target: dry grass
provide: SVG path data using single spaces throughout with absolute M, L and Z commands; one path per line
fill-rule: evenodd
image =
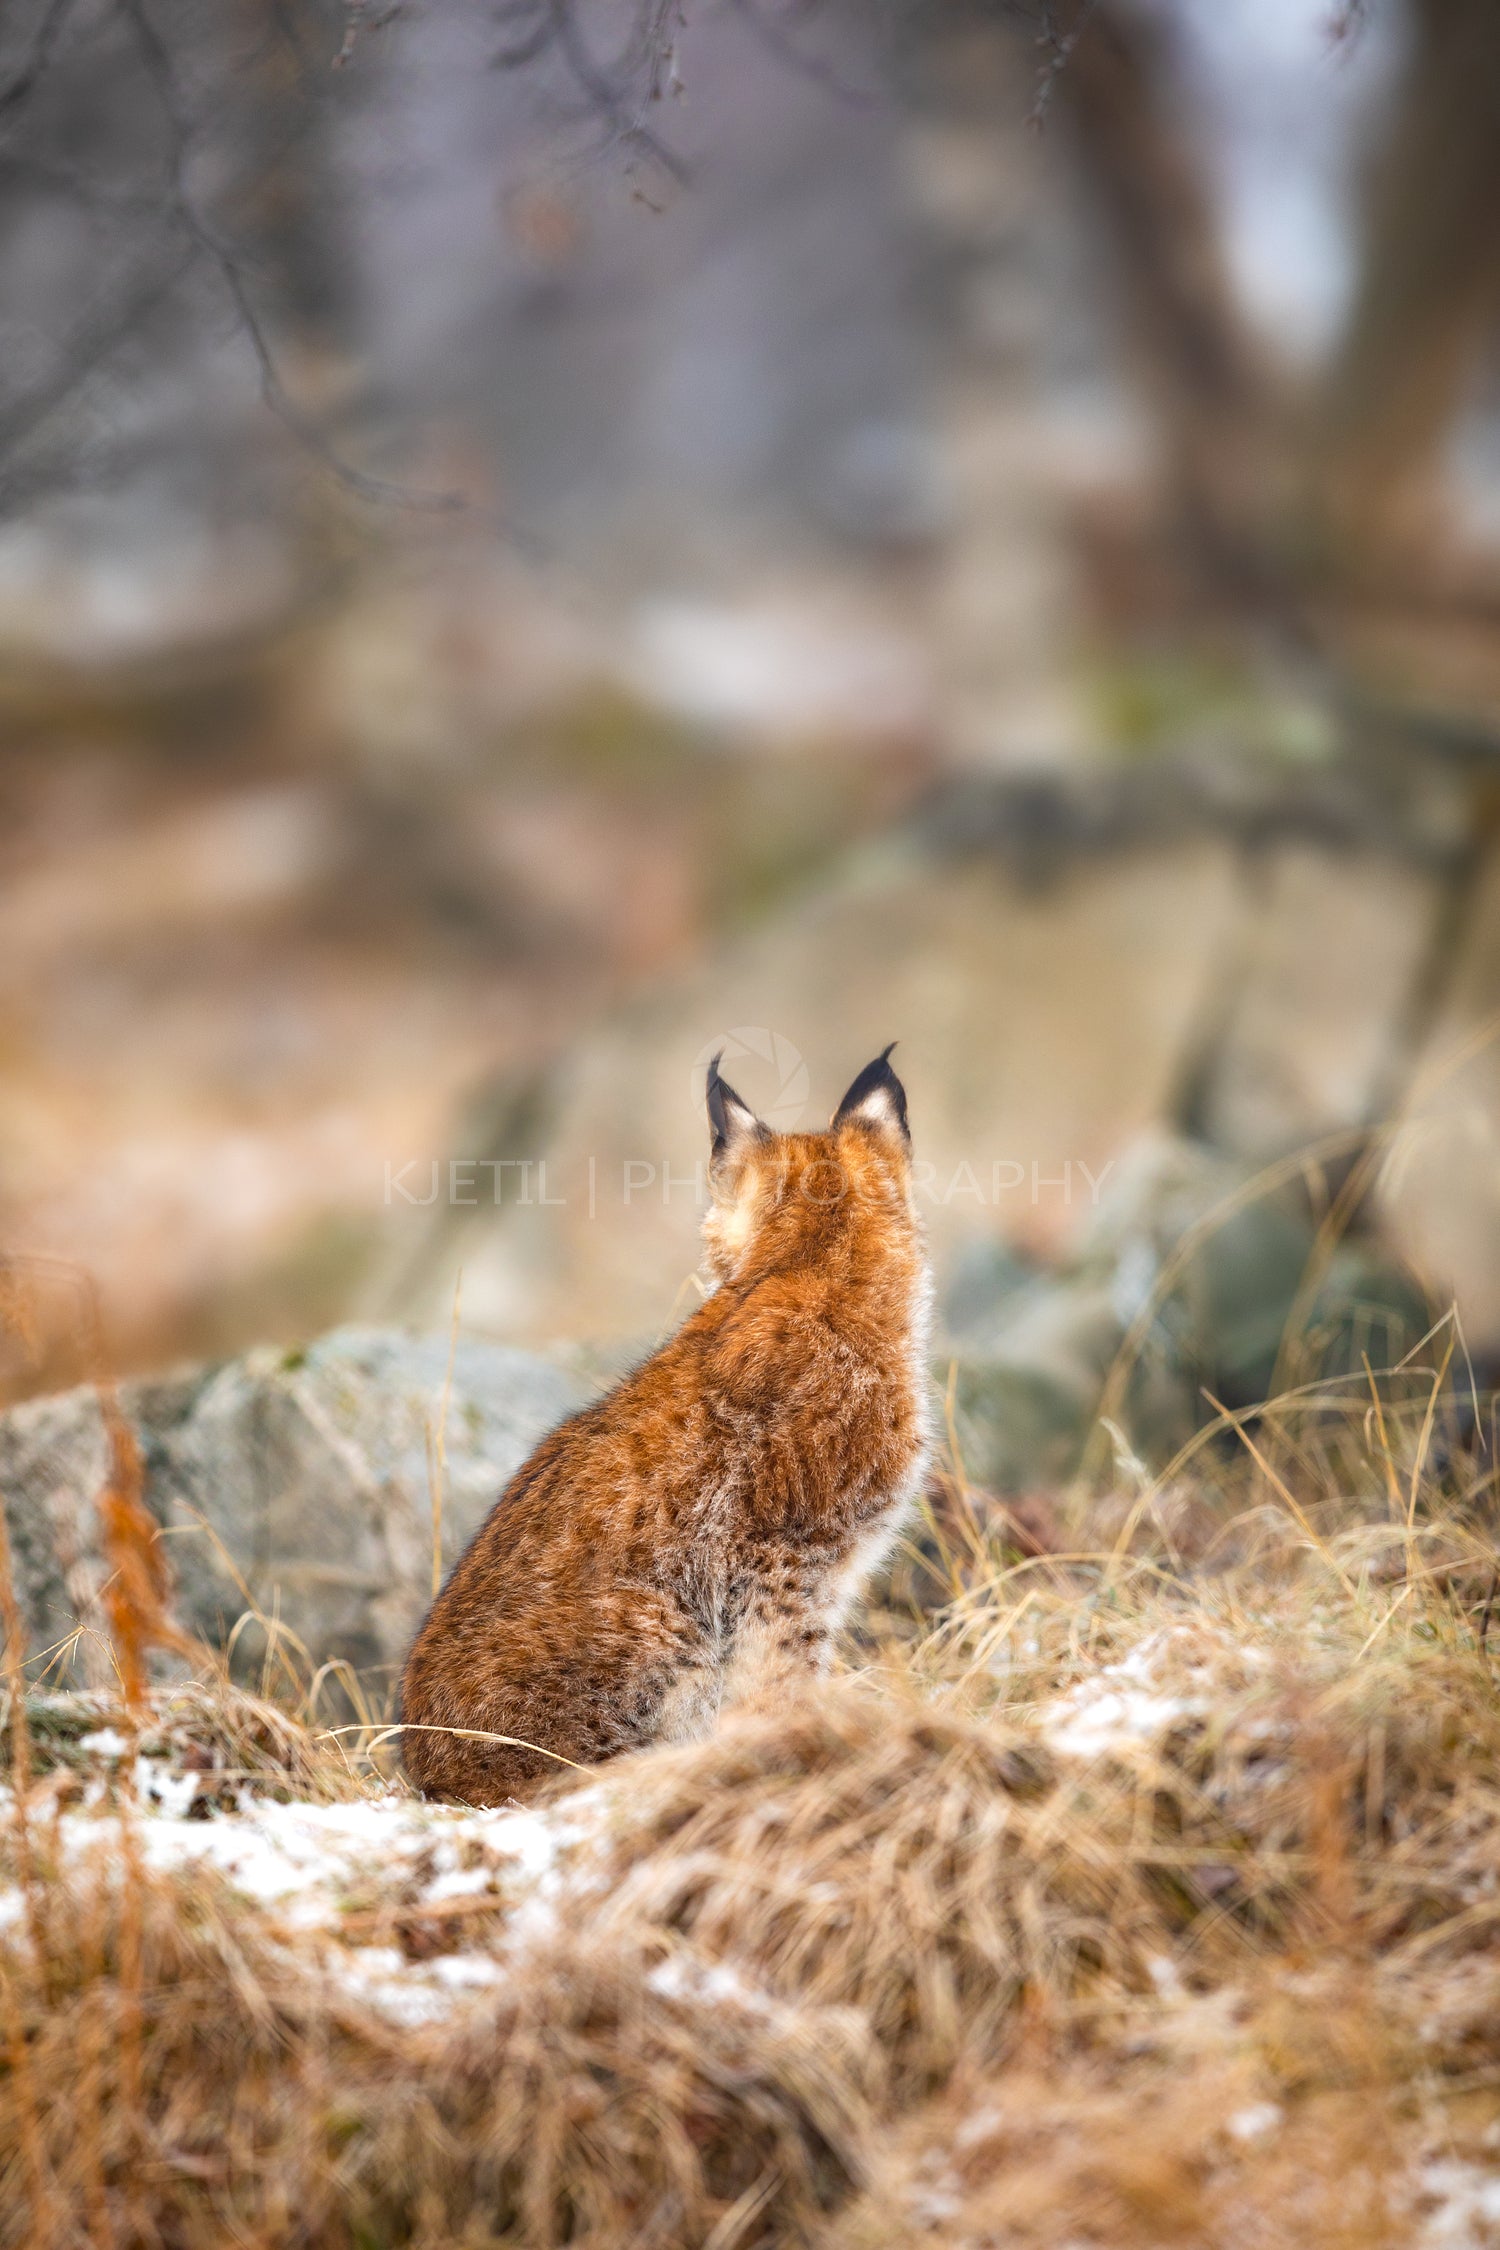
M 544 1904 L 501 1890 L 424 1904 L 381 1882 L 313 1935 L 204 1868 L 155 1869 L 127 1765 L 103 1788 L 80 1738 L 111 1715 L 98 1705 L 12 1699 L 15 1779 L 0 1871 L 18 1908 L 0 1927 L 0 2245 L 343 2245 L 817 2245 L 829 2250 L 1182 2243 L 1454 2250 L 1500 2238 L 1500 1700 L 1496 1693 L 1494 1454 L 1439 1375 L 1441 1348 L 1426 1368 L 1291 1397 L 1243 1428 L 1229 1418 L 1156 1481 L 1124 1462 L 1106 1488 L 1057 1500 L 1058 1552 L 1015 1556 L 962 1491 L 927 1539 L 951 1577 L 948 1611 L 918 1631 L 895 1620 L 861 1669 L 786 1711 L 746 1714 L 706 1744 L 650 1754 L 553 1791 L 535 1819 L 586 1838 Z M 197 1773 L 211 1820 L 244 1794 L 378 1801 L 376 1734 L 339 1738 L 213 1683 L 159 1691 L 139 1721 L 139 1748 Z M 493 1964 L 490 1981 L 420 2022 L 383 2010 L 348 1969 L 373 1927 L 410 1959 L 465 1953 Z M 80 1798 L 111 1848 L 80 1856 L 67 1841 Z
M 261 1937 L 222 1889 L 204 1882 L 146 1884 L 140 1945 L 144 2067 L 133 2099 L 126 2099 L 131 2000 L 122 1967 L 120 1886 L 79 1890 L 51 1930 L 46 1978 L 27 1977 L 8 1962 L 29 2058 L 29 2084 L 9 2078 L 0 2101 L 0 2137 L 13 2153 L 0 2219 L 0 2242 L 202 2243 L 702 2240 L 704 2212 L 756 2208 L 776 2239 L 794 2238 L 857 2182 L 868 2138 L 857 2024 L 800 2010 L 783 2015 L 654 1984 L 648 1950 L 596 1943 L 540 1952 L 482 2014 L 439 2032 L 392 2028 L 333 1981 Z

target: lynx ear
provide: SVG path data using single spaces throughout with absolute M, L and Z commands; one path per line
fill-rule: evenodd
M 712 1058 L 708 1068 L 706 1086 L 707 1107 L 712 1138 L 711 1161 L 716 1162 L 725 1155 L 734 1153 L 751 1138 L 766 1136 L 767 1129 L 718 1071 L 722 1050 Z
M 898 1133 L 904 1141 L 910 1141 L 905 1092 L 900 1080 L 889 1066 L 888 1058 L 894 1046 L 892 1041 L 880 1055 L 860 1072 L 848 1089 L 831 1120 L 834 1129 L 855 1122 Z

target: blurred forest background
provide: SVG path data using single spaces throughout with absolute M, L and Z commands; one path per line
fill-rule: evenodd
M 941 0 L 13 0 L 0 23 L 0 1228 L 8 1290 L 0 1394 L 13 1399 L 91 1371 L 78 1275 L 93 1277 L 110 1365 L 134 1370 L 365 1317 L 446 1326 L 460 1270 L 466 1329 L 616 1352 L 651 1337 L 689 1300 L 705 1053 L 779 1122 L 818 1121 L 868 1054 L 898 1036 L 942 1284 L 942 1338 L 973 1398 L 999 1399 L 983 1472 L 1001 1482 L 1065 1457 L 1122 1336 L 1146 1307 L 1160 1331 L 1132 1411 L 1191 1417 L 1201 1390 L 1245 1402 L 1301 1368 L 1396 1359 L 1454 1298 L 1480 1375 L 1500 1354 L 1500 13 L 1486 0 Z

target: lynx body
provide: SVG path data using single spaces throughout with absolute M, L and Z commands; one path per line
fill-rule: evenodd
M 423 1792 L 478 1803 L 500 1802 L 558 1771 L 556 1757 L 587 1764 L 655 1740 L 682 1740 L 707 1732 L 724 1702 L 777 1691 L 823 1665 L 854 1593 L 887 1548 L 922 1479 L 927 1447 L 926 1341 L 930 1280 L 912 1198 L 905 1098 L 886 1051 L 855 1080 L 826 1133 L 779 1135 L 761 1124 L 711 1065 L 708 1084 L 713 1199 L 703 1233 L 717 1288 L 672 1338 L 608 1394 L 550 1433 L 516 1474 L 439 1594 L 407 1660 L 402 1693 L 405 1766 Z

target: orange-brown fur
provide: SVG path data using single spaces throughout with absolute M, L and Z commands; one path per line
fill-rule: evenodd
M 912 1196 L 903 1098 L 882 1057 L 850 1092 L 883 1071 L 889 1082 L 825 1133 L 771 1134 L 724 1085 L 704 1241 L 719 1287 L 670 1340 L 607 1395 L 549 1434 L 515 1476 L 438 1596 L 409 1656 L 403 1686 L 404 1757 L 409 1774 L 426 1793 L 496 1803 L 559 1769 L 547 1751 L 583 1764 L 659 1739 L 681 1739 L 708 1731 L 720 1705 L 819 1668 L 854 1591 L 877 1559 L 920 1481 L 927 1445 L 924 1352 L 929 1278 Z M 535 1749 L 461 1738 L 451 1727 L 504 1735 Z

